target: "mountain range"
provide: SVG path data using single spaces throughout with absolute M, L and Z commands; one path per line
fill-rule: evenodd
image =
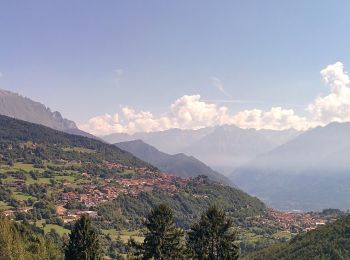
M 119 148 L 129 152 L 142 160 L 151 164 L 163 171 L 169 173 L 182 177 L 195 177 L 201 175 L 205 175 L 209 177 L 209 179 L 223 183 L 232 185 L 231 181 L 225 176 L 217 172 L 216 172 L 206 165 L 192 156 L 188 156 L 182 153 L 171 155 L 160 151 L 154 147 L 145 143 L 141 140 L 136 140 L 134 141 L 130 141 L 118 143 L 114 144 Z
M 292 209 L 311 210 L 319 210 L 328 207 L 344 209 L 350 208 L 350 202 L 348 199 L 350 195 L 350 161 L 348 158 L 350 150 L 350 123 L 332 123 L 324 127 L 317 127 L 306 132 L 300 135 L 294 139 L 268 152 L 257 157 L 234 171 L 231 176 L 233 182 L 244 190 L 261 198 L 271 206 L 280 209 L 288 210 Z
M 208 165 L 216 171 L 229 174 L 234 169 L 254 158 L 258 155 L 271 150 L 297 136 L 300 132 L 293 129 L 281 131 L 267 130 L 244 129 L 231 125 L 226 125 L 222 126 L 210 127 L 195 130 L 172 129 L 163 131 L 148 133 L 138 133 L 131 135 L 123 133 L 114 134 L 102 137 L 105 141 L 113 143 L 135 140 L 139 139 L 166 153 L 172 154 L 183 153 L 193 156 Z
M 172 129 L 158 132 L 129 134 L 121 133 L 104 136 L 104 140 L 111 143 L 119 143 L 116 145 L 164 171 L 181 176 L 190 176 L 207 175 L 213 180 L 236 185 L 243 190 L 261 199 L 272 207 L 283 210 L 319 210 L 330 207 L 347 210 L 350 206 L 350 201 L 346 198 L 350 197 L 350 162 L 348 158 L 350 151 L 350 123 L 332 123 L 326 126 L 314 128 L 304 132 L 300 132 L 292 129 L 283 131 L 244 129 L 231 125 L 208 127 L 196 130 Z M 94 136 L 79 130 L 73 121 L 63 118 L 59 112 L 53 112 L 43 104 L 9 91 L 0 90 L 0 114 L 49 127 L 63 132 L 95 138 Z

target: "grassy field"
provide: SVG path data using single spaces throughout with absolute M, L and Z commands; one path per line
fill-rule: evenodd
M 102 230 L 103 233 L 107 235 L 108 233 L 114 241 L 115 240 L 116 240 L 119 235 L 121 239 L 124 243 L 127 243 L 130 238 L 130 237 L 134 238 L 136 242 L 142 243 L 144 239 L 144 237 L 140 235 L 138 230 L 134 231 L 129 231 L 125 230 L 121 231 L 117 231 L 114 229 L 111 229 L 107 230 Z
M 85 153 L 92 154 L 97 152 L 94 150 L 82 147 L 65 147 L 67 148 L 63 148 L 63 150 L 68 152 L 70 151 L 82 153 Z
M 45 233 L 45 234 L 51 231 L 51 229 L 53 229 L 61 236 L 65 234 L 67 234 L 67 236 L 70 232 L 69 230 L 62 227 L 58 225 L 54 224 L 46 224 L 45 227 L 43 225 L 44 221 L 37 221 L 36 224 L 36 226 L 43 229 Z
M 33 165 L 33 164 L 16 163 L 15 163 L 13 167 L 9 169 L 12 170 L 22 170 L 27 172 L 32 171 L 42 172 L 46 170 L 41 168 L 35 168 Z
M 62 175 L 58 175 L 54 177 L 54 180 L 58 181 L 63 180 L 65 180 L 72 183 L 75 181 L 75 177 L 73 176 L 66 176 Z
M 263 236 L 255 234 L 255 233 L 247 231 L 240 231 L 239 234 L 239 240 L 243 240 L 248 242 L 251 243 L 255 243 L 259 240 L 263 238 Z
M 6 204 L 8 203 L 1 201 L 0 202 L 0 211 L 3 210 L 11 209 L 12 207 Z
M 29 198 L 35 201 L 36 199 L 35 197 L 28 195 L 26 195 L 22 193 L 17 191 L 13 191 L 12 196 L 15 199 L 19 201 L 25 201 L 29 199 Z
M 288 240 L 292 238 L 291 234 L 289 232 L 285 231 L 281 231 L 276 233 L 272 236 L 278 239 Z

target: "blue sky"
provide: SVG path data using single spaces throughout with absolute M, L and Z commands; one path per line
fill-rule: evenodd
M 320 70 L 340 60 L 346 68 L 350 68 L 349 33 L 350 17 L 348 13 L 350 1 L 228 1 L 182 0 L 176 1 L 122 1 L 112 0 L 96 1 L 40 0 L 28 1 L 0 1 L 0 87 L 20 93 L 45 104 L 55 110 L 61 111 L 63 115 L 80 123 L 84 123 L 92 117 L 108 113 L 112 115 L 125 106 L 138 110 L 151 111 L 154 115 L 161 116 L 169 110 L 169 106 L 182 96 L 200 94 L 202 100 L 212 101 L 219 106 L 224 105 L 233 113 L 246 109 L 268 109 L 275 106 L 289 107 L 303 117 L 305 107 L 319 95 L 325 95 L 330 91 L 321 80 Z M 218 103 L 213 101 L 229 99 L 213 83 L 214 76 L 233 99 L 246 102 Z

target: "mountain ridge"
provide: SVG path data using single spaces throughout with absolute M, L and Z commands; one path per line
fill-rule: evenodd
M 234 183 L 247 192 L 256 195 L 275 208 L 287 210 L 293 209 L 312 210 L 319 210 L 330 207 L 335 208 L 348 209 L 350 205 L 344 198 L 350 195 L 349 192 L 350 186 L 345 184 L 350 182 L 350 178 L 346 175 L 350 170 L 350 164 L 347 156 L 350 151 L 350 123 L 332 123 L 322 127 L 317 127 L 306 132 L 300 135 L 294 139 L 270 151 L 257 157 L 246 164 L 234 170 L 231 175 L 231 179 Z
M 39 124 L 58 130 L 74 134 L 85 136 L 92 138 L 98 138 L 79 129 L 74 121 L 63 118 L 60 112 L 56 111 L 51 111 L 50 107 L 47 107 L 41 103 L 33 100 L 29 98 L 13 92 L 4 89 L 0 89 L 0 114 L 10 117 L 26 121 Z
M 133 154 L 137 157 L 157 167 L 161 170 L 182 177 L 195 177 L 200 175 L 204 175 L 208 176 L 211 180 L 221 182 L 227 184 L 232 185 L 232 183 L 228 178 L 221 174 L 211 169 L 211 168 L 192 156 L 188 156 L 184 153 L 180 153 L 172 155 L 162 152 L 150 145 L 141 140 L 133 140 L 135 141 L 130 141 L 113 144 L 116 146 Z
M 224 174 L 229 173 L 234 169 L 260 154 L 270 150 L 300 134 L 301 133 L 293 129 L 280 131 L 267 130 L 244 129 L 231 125 L 224 125 L 222 126 L 210 127 L 194 130 L 171 129 L 163 131 L 147 133 L 138 133 L 131 135 L 124 133 L 110 135 L 101 138 L 108 142 L 115 140 L 119 142 L 136 140 L 140 139 L 147 143 L 164 152 L 170 154 L 183 153 L 193 156 L 206 164 L 215 170 Z

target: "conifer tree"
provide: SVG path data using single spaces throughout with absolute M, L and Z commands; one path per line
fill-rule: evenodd
M 235 242 L 235 233 L 232 229 L 232 221 L 227 218 L 224 211 L 216 206 L 211 206 L 207 211 L 203 213 L 199 222 L 194 224 L 188 234 L 188 248 L 194 259 L 225 260 L 229 260 L 238 259 L 239 248 Z
M 141 246 L 140 250 L 143 254 L 142 259 L 157 259 L 161 260 L 166 259 L 185 259 L 184 254 L 185 250 L 183 241 L 183 237 L 184 233 L 182 229 L 176 227 L 174 221 L 172 210 L 168 206 L 161 204 L 154 209 L 150 213 L 145 224 L 147 231 L 144 242 Z
M 15 229 L 10 220 L 0 215 L 0 259 L 19 260 L 25 259 L 25 251 L 23 243 Z
M 101 250 L 97 232 L 92 225 L 91 220 L 88 215 L 82 215 L 82 217 L 76 222 L 72 231 L 69 237 L 70 239 L 65 251 L 65 260 L 96 260 L 101 259 Z

